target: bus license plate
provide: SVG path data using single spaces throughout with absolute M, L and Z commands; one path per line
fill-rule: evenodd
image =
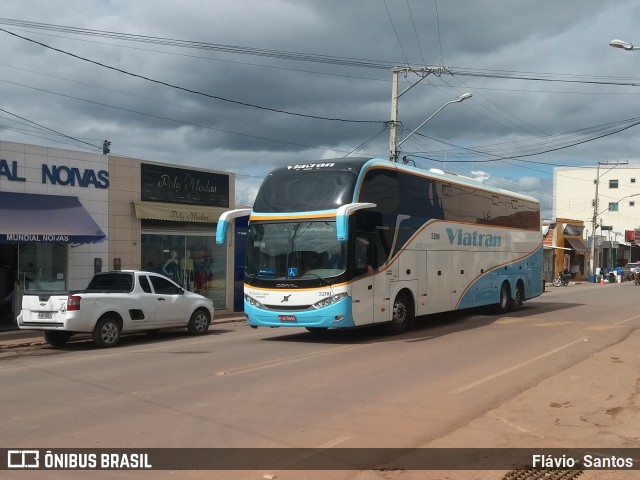
M 284 322 L 296 322 L 297 320 L 295 315 L 279 315 L 278 317 L 279 321 Z
M 38 319 L 52 319 L 52 312 L 40 312 L 42 313 L 38 313 Z

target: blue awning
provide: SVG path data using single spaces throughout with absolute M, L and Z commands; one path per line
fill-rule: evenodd
M 0 192 L 0 242 L 48 242 L 80 244 L 85 243 L 96 243 L 102 241 L 107 237 L 82 205 L 77 197 L 4 192 Z

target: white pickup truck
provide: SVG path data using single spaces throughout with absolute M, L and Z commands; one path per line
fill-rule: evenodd
M 85 290 L 72 292 L 26 291 L 22 299 L 22 310 L 17 318 L 19 329 L 43 331 L 45 340 L 53 346 L 63 346 L 74 333 L 90 333 L 95 344 L 101 347 L 111 347 L 118 343 L 121 333 L 159 330 L 165 328 L 186 327 L 189 333 L 196 335 L 206 333 L 213 318 L 214 308 L 211 300 L 201 295 L 187 291 L 166 277 L 150 272 L 130 270 L 99 273 L 94 276 Z

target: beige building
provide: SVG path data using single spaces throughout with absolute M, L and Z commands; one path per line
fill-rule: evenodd
M 554 218 L 569 218 L 584 221 L 584 240 L 591 249 L 590 240 L 594 232 L 593 218 L 595 212 L 597 219 L 595 233 L 596 266 L 611 268 L 638 258 L 638 252 L 625 238 L 625 231 L 640 229 L 640 167 L 628 165 L 601 164 L 591 167 L 560 167 L 554 169 L 553 186 L 553 200 Z M 597 188 L 597 207 L 595 204 Z
M 234 207 L 235 175 L 226 172 L 129 158 L 0 141 L 0 322 L 11 322 L 19 312 L 20 296 L 24 290 L 71 290 L 84 288 L 95 272 L 116 269 L 143 269 L 165 274 L 187 289 L 211 298 L 217 311 L 234 310 L 234 270 L 226 267 L 234 265 L 234 235 L 226 245 L 215 244 L 215 229 L 220 213 Z

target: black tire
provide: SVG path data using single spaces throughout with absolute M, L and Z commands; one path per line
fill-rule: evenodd
M 106 317 L 98 321 L 92 333 L 93 342 L 97 346 L 103 348 L 113 347 L 119 342 L 121 329 L 119 322 L 115 319 Z
M 561 286 L 562 282 L 560 278 L 556 277 L 557 278 L 554 278 L 552 282 L 554 287 L 558 287 Z
M 61 347 L 65 345 L 72 335 L 72 332 L 60 331 L 48 331 L 44 330 L 43 333 L 45 341 L 52 346 L 57 347 Z
M 192 335 L 201 335 L 206 333 L 209 328 L 211 322 L 211 318 L 209 312 L 205 310 L 201 309 L 197 310 L 192 314 L 187 326 L 188 333 Z
M 510 306 L 510 310 L 515 311 L 519 310 L 522 306 L 524 301 L 524 288 L 522 284 L 518 282 L 515 292 L 515 296 L 512 300 Z
M 497 314 L 502 314 L 507 313 L 510 307 L 512 302 L 509 287 L 507 283 L 503 283 L 500 290 L 500 296 L 499 301 L 494 307 L 494 312 Z
M 393 305 L 393 312 L 392 319 L 387 327 L 387 331 L 391 334 L 396 335 L 404 332 L 412 326 L 415 320 L 414 316 L 413 305 L 410 299 L 406 294 L 401 293 L 395 298 Z

